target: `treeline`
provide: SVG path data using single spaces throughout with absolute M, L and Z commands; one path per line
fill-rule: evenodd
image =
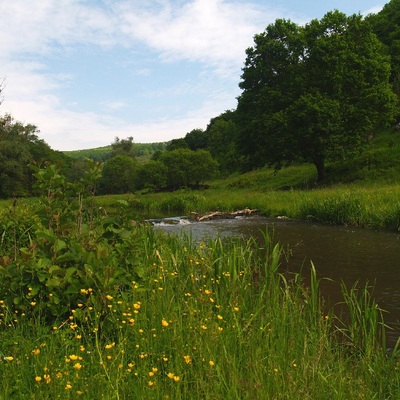
M 150 148 L 135 144 L 132 137 L 125 139 L 116 138 L 109 148 L 103 148 L 97 154 L 91 153 L 86 154 L 97 166 L 98 176 L 95 193 L 120 193 L 138 190 L 172 190 L 184 187 L 197 187 L 218 174 L 222 176 L 268 166 L 278 169 L 291 163 L 314 163 L 319 181 L 325 178 L 327 161 L 344 161 L 361 152 L 363 147 L 383 128 L 399 125 L 400 82 L 400 0 L 392 0 L 377 14 L 372 14 L 364 18 L 359 15 L 346 16 L 338 11 L 329 12 L 320 20 L 313 20 L 302 26 L 280 18 L 254 37 L 254 46 L 246 50 L 246 57 L 239 85 L 242 90 L 237 107 L 211 119 L 206 129 L 193 129 L 182 138 Z M 69 181 L 80 181 L 87 172 L 87 160 L 74 158 L 53 150 L 37 136 L 39 132 L 36 127 L 15 122 L 9 115 L 0 119 L 0 197 L 35 194 L 29 164 L 56 163 Z

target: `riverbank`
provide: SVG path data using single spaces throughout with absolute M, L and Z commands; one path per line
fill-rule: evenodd
M 0 398 L 120 399 L 137 398 L 205 399 L 283 398 L 344 399 L 395 398 L 400 397 L 400 384 L 398 347 L 387 352 L 382 312 L 365 287 L 342 287 L 347 317 L 346 321 L 323 302 L 315 268 L 310 269 L 307 287 L 299 273 L 281 274 L 279 270 L 283 249 L 266 234 L 262 245 L 251 238 L 245 241 L 216 239 L 196 242 L 189 235 L 181 237 L 156 232 L 149 224 L 133 222 L 136 213 L 172 211 L 171 205 L 190 208 L 195 205 L 214 208 L 204 195 L 217 189 L 202 192 L 185 192 L 162 194 L 158 205 L 148 197 L 129 196 L 107 197 L 102 206 L 90 200 L 80 203 L 58 192 L 56 200 L 51 196 L 30 204 L 15 203 L 14 207 L 2 215 L 0 270 L 0 331 L 2 340 L 0 366 Z
M 126 201 L 132 214 L 156 217 L 175 215 L 189 215 L 194 212 L 202 214 L 215 211 L 228 212 L 244 209 L 257 209 L 261 215 L 273 218 L 280 216 L 301 220 L 310 220 L 321 223 L 328 224 L 353 226 L 398 232 L 400 227 L 400 185 L 394 184 L 344 185 L 340 184 L 325 188 L 280 190 L 270 190 L 256 189 L 250 184 L 240 187 L 231 185 L 226 181 L 212 183 L 209 189 L 196 191 L 192 190 L 182 190 L 175 192 L 151 193 L 145 194 L 108 196 L 96 198 L 96 203 L 102 206 L 112 208 L 115 203 L 120 200 Z

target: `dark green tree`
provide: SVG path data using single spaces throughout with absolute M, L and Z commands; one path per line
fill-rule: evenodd
M 235 111 L 228 110 L 217 117 L 211 119 L 206 129 L 207 139 L 208 144 L 207 148 L 214 159 L 218 162 L 221 173 L 226 174 L 233 173 L 239 169 L 240 161 L 240 157 L 237 150 L 238 129 L 235 120 Z
M 217 162 L 213 159 L 208 151 L 202 150 L 193 151 L 188 149 L 175 149 L 177 150 L 166 151 L 161 154 L 159 160 L 167 167 L 167 184 L 169 189 L 174 190 L 184 187 L 189 187 L 198 186 L 214 176 L 215 176 L 218 166 Z
M 205 149 L 208 147 L 208 138 L 207 134 L 203 129 L 197 128 L 198 129 L 194 129 L 186 134 L 184 139 L 186 142 L 188 146 L 188 148 L 192 150 Z
M 283 163 L 297 161 L 311 162 L 317 167 L 318 181 L 324 178 L 326 161 L 345 156 L 353 151 L 359 151 L 371 131 L 393 119 L 396 99 L 389 82 L 390 72 L 390 61 L 383 46 L 370 27 L 359 15 L 348 16 L 337 11 L 326 14 L 321 20 L 314 20 L 302 27 L 285 20 L 279 20 L 268 26 L 265 32 L 255 36 L 255 47 L 248 49 L 240 87 L 244 90 L 238 100 L 238 120 L 240 124 L 239 147 L 246 158 L 247 168 L 254 168 L 269 164 L 279 168 Z
M 141 166 L 139 172 L 138 188 L 153 190 L 159 190 L 164 189 L 167 185 L 167 168 L 163 162 L 151 160 Z
M 370 22 L 374 31 L 380 40 L 387 46 L 388 52 L 391 57 L 391 82 L 393 87 L 393 91 L 395 92 L 398 98 L 398 123 L 400 120 L 400 0 L 390 0 L 378 14 L 373 14 L 367 17 L 368 22 Z
M 31 195 L 33 181 L 32 172 L 28 165 L 33 163 L 41 165 L 45 162 L 57 163 L 60 167 L 66 162 L 66 158 L 59 152 L 54 151 L 41 139 L 37 137 L 38 130 L 35 125 L 29 124 L 25 125 L 20 122 L 16 121 L 8 114 L 0 118 L 0 197 L 9 197 L 15 195 Z
M 138 168 L 137 164 L 133 158 L 126 155 L 119 155 L 110 159 L 104 163 L 102 171 L 102 176 L 99 183 L 99 192 L 103 194 L 118 194 L 131 192 L 135 190 L 137 177 Z
M 185 140 L 184 138 L 180 138 L 176 139 L 172 139 L 167 145 L 165 150 L 170 151 L 178 149 L 187 149 L 189 148 L 188 144 Z
M 126 139 L 121 139 L 117 137 L 116 137 L 114 142 L 111 145 L 112 149 L 111 153 L 111 157 L 114 157 L 119 155 L 123 155 L 131 157 L 131 158 L 135 158 L 135 146 L 133 141 L 133 137 L 129 137 Z

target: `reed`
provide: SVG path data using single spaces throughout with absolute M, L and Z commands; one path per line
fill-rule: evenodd
M 30 318 L 41 299 L 30 297 L 30 305 L 23 314 L 2 300 L 1 329 L 2 338 L 0 370 L 1 375 L 0 398 L 98 398 L 121 399 L 135 398 L 214 399 L 273 398 L 397 398 L 400 385 L 395 354 L 387 357 L 378 333 L 382 326 L 381 316 L 367 289 L 360 291 L 344 289 L 345 303 L 352 317 L 349 323 L 339 322 L 330 310 L 323 310 L 315 268 L 311 267 L 310 286 L 305 288 L 301 274 L 287 275 L 280 272 L 279 264 L 283 255 L 282 248 L 266 233 L 262 243 L 216 238 L 195 243 L 189 235 L 179 237 L 156 233 L 146 225 L 131 228 L 136 241 L 135 252 L 146 277 L 121 286 L 117 277 L 105 293 L 102 288 L 81 287 L 79 297 L 62 320 L 54 320 L 50 326 L 47 321 Z M 344 351 L 337 334 L 345 332 L 350 342 L 359 349 L 356 363 L 354 353 Z

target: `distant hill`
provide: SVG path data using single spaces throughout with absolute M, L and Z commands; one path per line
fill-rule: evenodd
M 75 159 L 83 159 L 87 158 L 91 159 L 95 161 L 105 161 L 111 157 L 112 149 L 112 145 L 97 148 L 69 151 L 64 151 L 63 153 L 68 156 Z M 157 151 L 164 151 L 168 143 L 164 142 L 159 142 L 157 143 L 135 143 L 134 145 L 136 156 L 139 162 L 148 160 Z

